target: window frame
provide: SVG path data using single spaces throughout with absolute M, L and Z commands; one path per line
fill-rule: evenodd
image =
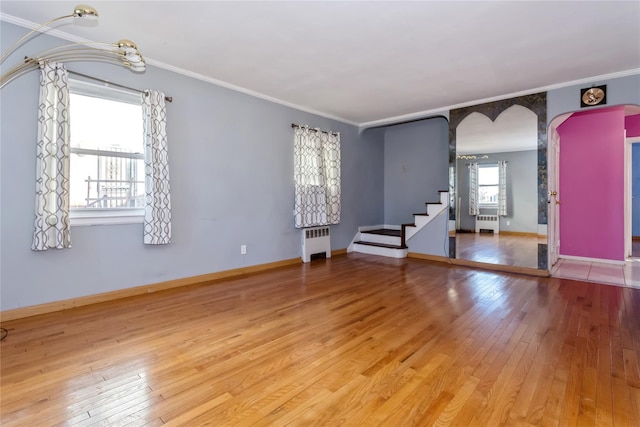
M 495 203 L 484 203 L 480 201 L 480 189 L 483 187 L 495 187 L 497 191 L 496 192 L 498 198 L 499 196 L 500 181 L 499 176 L 499 165 L 496 161 L 496 163 L 484 163 L 478 164 L 477 194 L 478 196 L 478 208 L 498 208 L 499 201 L 497 199 Z M 495 168 L 497 172 L 498 177 L 498 181 L 494 184 L 481 184 L 480 174 L 480 170 L 484 168 Z
M 70 226 L 112 225 L 119 224 L 138 224 L 144 222 L 145 208 L 69 208 Z M 141 95 L 112 87 L 93 84 L 82 80 L 69 78 L 69 95 L 74 94 L 131 104 L 142 107 Z M 143 153 L 123 153 L 106 150 L 98 150 L 83 148 L 75 148 L 70 145 L 70 154 L 84 154 L 102 156 L 127 158 L 144 160 L 144 141 L 141 142 Z M 73 175 L 72 168 L 69 173 Z

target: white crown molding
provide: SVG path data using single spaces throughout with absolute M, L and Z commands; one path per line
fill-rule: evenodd
M 462 103 L 440 108 L 434 109 L 373 121 L 362 123 L 359 126 L 361 132 L 370 127 L 376 127 L 432 117 L 431 116 L 446 114 L 449 110 L 496 101 L 542 92 L 553 90 L 576 85 L 592 83 L 596 81 L 606 80 L 640 74 L 640 68 L 628 70 L 585 78 L 566 82 L 549 85 L 522 91 Z
M 326 113 L 318 111 L 286 101 L 273 97 L 239 86 L 235 85 L 184 69 L 164 63 L 160 61 L 145 57 L 145 60 L 147 64 L 179 74 L 242 93 L 287 107 L 312 114 L 352 125 L 358 127 L 359 123 Z M 85 44 L 95 43 L 95 41 L 76 36 L 50 27 L 44 27 L 38 31 L 58 38 L 76 43 Z M 33 29 L 39 25 L 30 21 L 10 15 L 4 14 L 0 12 L 0 20 L 26 28 Z
M 145 58 L 147 64 L 199 80 L 238 92 L 284 106 L 308 113 L 355 126 L 359 126 L 359 123 L 326 113 L 315 110 L 286 101 L 239 86 L 235 85 L 184 69 L 177 67 L 152 59 Z
M 76 43 L 85 44 L 90 44 L 95 43 L 95 41 L 76 36 L 51 27 L 46 26 L 37 31 L 43 33 L 62 39 Z M 0 12 L 0 20 L 32 30 L 40 25 L 27 20 Z
M 493 97 L 470 101 L 458 104 L 367 122 L 359 123 L 326 113 L 321 112 L 248 89 L 164 63 L 150 58 L 144 58 L 149 65 L 232 90 L 287 107 L 359 127 L 360 134 L 368 128 L 394 124 L 427 118 L 439 115 L 446 115 L 449 110 L 537 93 L 582 84 L 592 83 L 596 81 L 606 80 L 640 74 L 640 68 L 633 69 L 554 84 Z M 94 43 L 94 41 L 80 37 L 48 27 L 43 27 L 40 31 L 64 40 L 83 44 Z M 35 28 L 39 25 L 30 21 L 0 12 L 0 20 L 30 29 Z

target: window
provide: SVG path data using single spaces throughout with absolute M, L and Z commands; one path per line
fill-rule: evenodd
M 70 79 L 70 144 L 71 148 L 70 165 L 70 214 L 73 225 L 90 224 L 142 222 L 145 194 L 145 177 L 143 131 L 143 119 L 140 95 Z
M 488 206 L 495 207 L 498 205 L 499 187 L 499 171 L 498 164 L 487 164 L 485 165 L 479 165 L 478 170 L 478 202 L 479 206 L 490 207 Z
M 340 146 L 340 134 L 312 129 L 305 126 L 296 126 L 294 133 L 294 180 L 295 188 L 294 217 L 295 227 L 299 228 L 339 223 L 341 211 Z

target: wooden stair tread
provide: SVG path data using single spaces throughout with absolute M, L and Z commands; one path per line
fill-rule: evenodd
M 381 243 L 369 242 L 361 241 L 357 241 L 353 243 L 356 244 L 360 244 L 370 246 L 382 247 L 392 249 L 406 249 L 406 247 L 403 247 L 399 245 L 394 245 Z
M 373 230 L 369 230 L 361 231 L 361 233 L 373 234 L 380 235 L 393 236 L 400 237 L 401 233 L 401 230 L 389 229 L 375 229 Z

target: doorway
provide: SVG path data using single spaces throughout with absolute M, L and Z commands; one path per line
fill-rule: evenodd
M 563 114 L 553 119 L 548 128 L 549 142 L 548 158 L 549 168 L 549 265 L 550 269 L 562 258 L 583 261 L 602 261 L 621 265 L 631 253 L 631 242 L 640 243 L 640 239 L 633 240 L 631 236 L 638 236 L 640 229 L 640 144 L 629 144 L 630 139 L 625 140 L 625 128 L 635 142 L 640 142 L 640 106 L 628 105 L 602 108 Z M 598 146 L 592 134 L 601 122 L 609 126 L 613 135 L 606 146 Z M 606 185 L 599 187 L 600 183 L 592 179 L 603 176 L 597 169 L 604 170 Z M 600 149 L 600 154 L 590 165 L 588 153 Z M 590 187 L 581 183 L 590 179 Z M 590 126 L 594 128 L 590 132 L 583 129 Z M 571 180 L 580 182 L 581 186 L 575 185 Z M 632 186 L 634 179 L 638 181 L 638 185 Z M 581 172 L 582 180 L 576 178 Z M 621 173 L 623 169 L 627 170 L 626 174 Z
M 631 193 L 629 203 L 631 211 L 629 229 L 631 235 L 630 248 L 630 257 L 635 258 L 640 258 L 640 138 L 636 137 L 627 139 L 630 145 L 630 154 L 627 163 L 629 169 L 630 183 L 630 189 Z

